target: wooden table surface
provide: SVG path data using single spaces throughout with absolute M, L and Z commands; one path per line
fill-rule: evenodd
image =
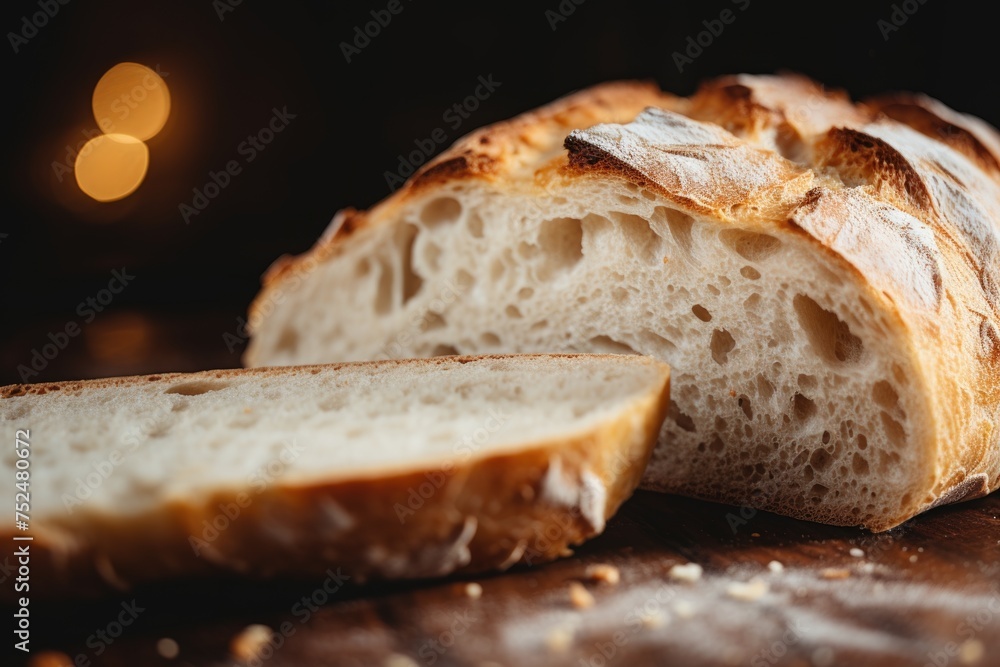
M 795 521 L 767 513 L 640 491 L 609 524 L 606 532 L 563 560 L 484 577 L 356 586 L 334 566 L 327 581 L 252 583 L 233 581 L 193 581 L 137 590 L 123 597 L 92 602 L 32 603 L 33 650 L 55 649 L 77 660 L 77 664 L 138 665 L 384 665 L 393 667 L 469 665 L 489 666 L 720 665 L 1000 665 L 1000 494 L 931 512 L 887 533 L 878 534 Z M 239 661 L 230 653 L 231 640 L 250 624 L 263 624 L 276 631 L 258 659 Z M 95 632 L 108 628 L 133 600 L 135 620 L 107 644 Z M 618 585 L 587 580 L 586 568 L 593 564 L 612 564 L 621 572 Z M 671 577 L 671 566 L 691 562 L 703 566 L 703 576 L 691 582 Z M 594 606 L 581 608 L 571 603 L 570 586 L 578 580 L 594 596 Z M 157 641 L 172 638 L 180 651 L 172 660 L 157 654 Z M 468 582 L 479 583 L 482 596 L 469 595 Z

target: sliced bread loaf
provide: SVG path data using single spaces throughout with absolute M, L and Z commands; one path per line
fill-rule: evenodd
M 152 579 L 226 571 L 261 577 L 286 574 L 310 576 L 339 568 L 352 579 L 422 577 L 547 561 L 596 533 L 638 484 L 668 407 L 668 368 L 653 359 L 618 355 L 529 355 L 469 357 L 176 374 L 0 388 L 0 432 L 3 436 L 3 486 L 14 499 L 16 470 L 26 470 L 31 504 L 27 529 L 15 535 L 31 537 L 32 591 L 73 589 L 99 582 L 121 587 Z M 0 538 L 10 543 L 14 526 L 8 522 Z

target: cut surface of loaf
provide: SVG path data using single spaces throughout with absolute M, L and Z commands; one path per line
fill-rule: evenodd
M 10 444 L 18 437 L 29 443 L 33 589 L 77 589 L 86 581 L 123 587 L 153 579 L 227 571 L 255 576 L 314 575 L 339 567 L 353 579 L 423 577 L 546 561 L 567 552 L 568 547 L 602 531 L 606 520 L 637 486 L 668 408 L 668 368 L 653 359 L 612 355 L 528 355 L 470 357 L 176 374 L 0 388 L 0 431 Z M 13 498 L 17 457 L 13 444 L 3 454 L 5 486 Z
M 936 505 L 984 495 L 1000 486 L 1000 141 L 994 128 L 922 96 L 893 95 L 858 104 L 801 76 L 739 76 L 706 83 L 691 99 L 663 95 L 637 110 L 636 97 L 656 97 L 648 88 L 621 84 L 584 91 L 524 116 L 472 133 L 415 175 L 406 186 L 367 212 L 342 212 L 312 252 L 274 264 L 251 310 L 253 337 L 245 360 L 250 365 L 505 351 L 639 352 L 667 360 L 674 370 L 671 412 L 643 483 L 648 487 L 761 508 L 805 519 L 884 530 Z

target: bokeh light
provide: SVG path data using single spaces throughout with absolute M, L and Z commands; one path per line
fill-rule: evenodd
M 132 136 L 121 134 L 107 134 L 94 137 L 81 149 L 75 163 L 75 172 L 76 180 L 81 190 L 94 199 L 104 202 L 114 201 L 126 197 L 137 189 L 145 176 L 149 162 L 149 151 L 144 142 Z
M 170 112 L 170 95 L 165 82 L 153 69 L 137 63 L 123 62 L 109 69 L 96 84 L 92 99 L 92 109 L 99 128 L 106 134 L 124 134 L 143 140 L 148 140 L 157 134 L 165 124 Z

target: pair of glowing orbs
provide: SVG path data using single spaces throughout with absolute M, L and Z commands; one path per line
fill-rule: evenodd
M 103 75 L 95 87 L 92 99 L 94 117 L 103 133 L 87 142 L 76 158 L 74 169 L 77 183 L 84 193 L 96 200 L 106 202 L 124 198 L 136 190 L 143 181 L 149 165 L 149 151 L 144 141 L 156 135 L 166 122 L 170 109 L 170 94 L 163 79 L 153 70 L 140 64 L 127 62 L 116 65 Z

